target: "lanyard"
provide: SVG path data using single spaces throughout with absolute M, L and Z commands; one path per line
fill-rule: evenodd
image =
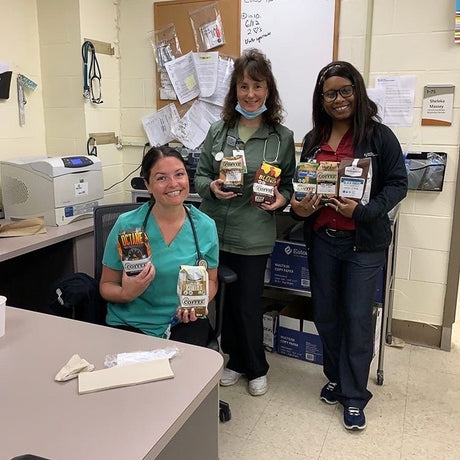
M 198 239 L 195 226 L 192 217 L 188 208 L 184 205 L 185 210 L 192 229 L 195 245 L 196 249 L 197 257 L 196 265 L 201 266 L 207 267 L 207 262 L 202 255 L 200 250 L 199 245 Z M 151 213 L 152 209 L 154 205 L 153 201 L 149 206 L 148 211 L 144 219 L 142 226 L 142 231 L 146 232 L 146 227 L 148 219 Z

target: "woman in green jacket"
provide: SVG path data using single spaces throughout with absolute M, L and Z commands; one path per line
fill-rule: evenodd
M 222 330 L 222 350 L 229 355 L 229 360 L 220 383 L 223 387 L 235 384 L 243 374 L 248 378 L 250 395 L 263 395 L 267 390 L 267 374 L 269 366 L 266 360 L 263 344 L 263 333 L 261 297 L 263 292 L 265 270 L 268 257 L 274 247 L 276 232 L 274 211 L 285 206 L 289 201 L 292 194 L 292 179 L 295 167 L 295 151 L 293 133 L 282 125 L 282 106 L 269 60 L 257 49 L 246 50 L 236 61 L 221 120 L 212 125 L 203 146 L 195 178 L 195 188 L 203 199 L 200 209 L 216 221 L 220 245 L 220 263 L 227 265 L 237 273 L 238 280 L 227 293 Z M 282 169 L 275 191 L 272 204 L 251 205 L 255 174 L 263 162 Z M 218 177 L 222 158 L 243 155 L 246 166 L 241 194 L 222 190 L 223 180 Z

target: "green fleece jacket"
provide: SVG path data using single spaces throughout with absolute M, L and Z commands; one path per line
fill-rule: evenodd
M 239 141 L 238 146 L 244 145 L 247 173 L 244 176 L 243 195 L 227 200 L 218 200 L 210 190 L 210 183 L 219 177 L 220 161 L 215 160 L 216 153 L 223 152 L 224 156 L 232 156 L 234 148 L 234 142 L 238 137 L 238 127 L 228 128 L 224 121 L 218 121 L 211 126 L 203 145 L 201 154 L 194 181 L 196 190 L 203 199 L 200 209 L 214 219 L 218 232 L 220 249 L 227 252 L 246 255 L 259 255 L 272 253 L 276 235 L 275 214 L 251 205 L 252 190 L 256 171 L 264 161 L 282 169 L 281 178 L 278 188 L 279 192 L 289 201 L 293 191 L 292 186 L 292 180 L 295 168 L 295 147 L 292 131 L 279 124 L 274 127 L 263 124 L 251 137 L 245 144 Z

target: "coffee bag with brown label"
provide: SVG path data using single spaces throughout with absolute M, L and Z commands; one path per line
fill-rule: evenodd
M 129 229 L 120 231 L 118 237 L 118 251 L 125 271 L 128 276 L 136 275 L 140 273 L 148 262 L 151 260 L 151 249 L 147 234 L 139 228 L 134 229 Z
M 276 199 L 274 191 L 281 174 L 281 169 L 268 163 L 263 162 L 259 169 L 256 172 L 253 186 L 253 190 L 251 202 L 252 205 L 257 206 L 263 203 L 272 204 Z
M 221 190 L 225 192 L 232 192 L 238 195 L 242 195 L 244 172 L 245 167 L 244 158 L 241 156 L 231 156 L 227 157 L 223 157 L 220 163 L 219 178 L 224 181 Z
M 207 307 L 209 300 L 209 285 L 208 272 L 204 266 L 197 266 L 181 265 L 178 278 L 177 287 L 177 292 L 179 299 L 179 305 L 181 308 L 194 309 L 197 317 L 201 317 L 207 315 Z
M 372 166 L 370 158 L 364 158 L 360 159 L 356 158 L 346 158 L 341 161 L 339 168 L 339 196 L 349 198 L 358 201 L 364 200 L 365 202 L 369 202 L 370 188 L 370 181 L 372 173 Z
M 317 171 L 317 195 L 322 194 L 322 200 L 321 204 L 327 203 L 329 199 L 337 196 L 338 171 L 339 163 L 337 162 L 320 162 Z

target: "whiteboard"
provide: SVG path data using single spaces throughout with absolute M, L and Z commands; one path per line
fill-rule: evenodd
M 305 135 L 311 128 L 312 97 L 317 75 L 321 68 L 333 60 L 334 32 L 335 0 L 241 0 L 241 50 L 249 48 L 260 48 L 270 60 L 285 113 L 284 125 L 294 131 L 294 141 L 300 143 Z

